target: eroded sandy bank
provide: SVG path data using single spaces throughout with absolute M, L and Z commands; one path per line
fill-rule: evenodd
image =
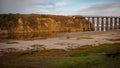
M 75 48 L 86 45 L 94 45 L 92 46 L 106 43 L 120 43 L 120 30 L 113 30 L 115 31 L 100 32 L 94 32 L 96 31 L 90 32 L 81 32 L 67 33 L 63 33 L 59 34 L 59 36 L 55 38 L 51 38 L 39 40 L 26 40 L 28 41 L 20 40 L 12 40 L 5 42 L 0 42 L 0 50 L 7 49 L 11 49 L 13 48 L 19 50 L 33 49 L 36 47 L 33 47 L 33 45 L 37 45 L 37 47 L 35 48 L 42 49 L 63 49 L 68 50 L 70 48 Z

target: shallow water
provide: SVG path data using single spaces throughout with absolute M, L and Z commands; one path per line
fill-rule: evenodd
M 13 40 L 26 40 L 39 39 L 43 39 L 50 38 L 57 37 L 58 33 L 41 33 L 39 34 L 4 34 L 0 35 L 0 39 Z

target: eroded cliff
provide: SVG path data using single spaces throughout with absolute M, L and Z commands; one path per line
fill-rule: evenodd
M 12 15 L 0 15 L 0 24 L 1 24 L 0 28 L 0 32 L 1 34 L 2 30 L 7 30 L 9 34 L 10 33 L 23 33 L 21 34 L 28 33 L 41 33 L 56 32 L 76 32 L 85 31 L 89 31 L 93 30 L 92 25 L 92 24 L 83 17 L 82 16 L 76 17 L 69 16 L 65 16 L 49 15 L 43 15 L 33 14 L 25 15 L 19 14 L 16 14 Z

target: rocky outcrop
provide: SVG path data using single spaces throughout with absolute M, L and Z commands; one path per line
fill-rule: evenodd
M 50 18 L 37 18 L 36 21 L 37 19 L 36 25 L 37 25 L 35 29 L 35 32 L 58 32 L 59 30 L 59 25 L 54 19 Z
M 89 31 L 90 29 L 89 30 L 90 24 L 90 22 L 89 22 L 82 17 L 81 16 L 77 18 L 73 17 L 69 19 L 66 20 L 65 23 L 62 24 L 62 31 L 67 32 L 76 32 L 85 31 Z
M 73 18 L 77 21 L 79 21 L 79 25 L 80 29 L 79 31 L 93 31 L 95 29 L 91 26 L 93 25 L 83 17 L 81 16 L 74 16 Z
M 20 17 L 18 20 L 18 25 L 14 27 L 10 28 L 10 32 L 13 33 L 24 33 L 24 29 L 22 19 Z
M 23 32 L 28 33 L 33 33 L 34 31 L 30 26 L 26 25 L 24 29 L 25 31 Z
M 14 27 L 10 28 L 10 33 L 17 33 L 21 34 L 28 33 L 33 33 L 33 29 L 27 25 L 26 26 L 22 25 L 24 24 L 21 17 L 20 19 L 19 17 L 18 21 L 18 25 Z
M 21 15 L 21 14 L 17 16 L 17 20 L 15 23 L 16 17 L 10 24 L 11 26 L 7 29 L 8 31 L 8 33 L 18 33 L 22 34 L 27 33 L 41 33 L 56 32 L 76 32 L 85 31 L 89 31 L 93 30 L 92 25 L 93 24 L 89 24 L 91 23 L 87 21 L 84 17 L 80 16 L 73 16 L 75 17 L 67 16 L 63 16 L 47 15 L 33 15 L 35 14 L 31 15 Z M 16 25 L 11 25 L 11 23 L 14 24 Z M 0 34 L 1 32 L 3 30 L 0 30 Z M 5 24 L 1 22 L 3 25 Z M 8 24 L 10 23 L 5 23 Z

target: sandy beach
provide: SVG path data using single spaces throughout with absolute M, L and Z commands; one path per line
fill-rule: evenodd
M 79 47 L 87 45 L 91 45 L 95 46 L 100 44 L 109 43 L 120 43 L 120 30 L 115 30 L 113 31 L 100 32 L 98 31 L 82 32 L 78 32 L 66 33 L 61 33 L 57 36 L 59 37 L 53 38 L 44 39 L 36 40 L 24 40 L 26 41 L 22 40 L 12 40 L 5 42 L 0 42 L 0 50 L 12 48 L 14 48 L 18 50 L 34 49 L 36 47 L 34 47 L 35 45 L 42 49 L 47 49 L 45 50 L 52 49 L 63 49 L 68 50 L 70 48 L 74 48 L 72 49 Z

